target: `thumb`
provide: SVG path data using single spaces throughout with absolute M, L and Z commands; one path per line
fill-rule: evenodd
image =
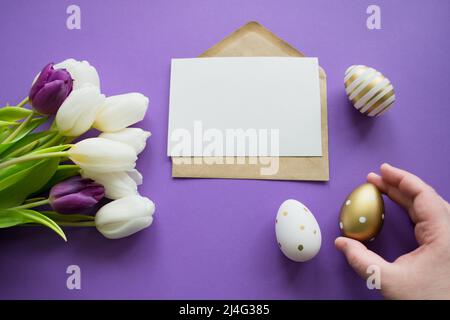
M 382 274 L 385 274 L 390 271 L 390 263 L 389 263 L 381 257 L 372 251 L 367 249 L 361 242 L 348 238 L 342 237 L 338 237 L 335 241 L 335 245 L 337 249 L 341 251 L 345 256 L 349 264 L 361 277 L 365 279 L 371 274 L 367 272 L 369 266 L 374 265 L 378 266 Z

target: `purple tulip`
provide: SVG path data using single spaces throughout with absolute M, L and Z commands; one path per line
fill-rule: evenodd
M 30 90 L 29 97 L 31 105 L 39 112 L 43 114 L 50 115 L 56 114 L 61 105 L 70 93 L 72 91 L 73 81 L 69 72 L 64 69 L 53 69 L 53 63 L 50 63 L 45 66 L 32 86 Z
M 80 176 L 76 176 L 59 183 L 52 187 L 49 198 L 51 206 L 56 212 L 65 214 L 80 213 L 94 206 L 104 197 L 105 191 L 103 186 L 90 179 L 84 179 Z

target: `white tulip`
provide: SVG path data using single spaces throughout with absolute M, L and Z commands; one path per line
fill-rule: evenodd
M 118 172 L 102 173 L 86 170 L 81 170 L 81 174 L 83 178 L 89 178 L 102 185 L 105 189 L 105 196 L 110 199 L 118 199 L 126 197 L 132 195 L 138 195 L 137 183 L 132 177 L 129 172 Z M 138 171 L 134 170 L 135 171 L 140 175 Z
M 127 174 L 134 180 L 137 185 L 141 185 L 143 182 L 143 177 L 142 175 L 138 170 L 134 169 L 130 171 L 127 171 Z
M 91 128 L 95 119 L 97 111 L 101 105 L 105 103 L 105 96 L 99 92 L 99 88 L 91 85 L 87 85 L 82 88 L 71 92 L 69 96 L 65 100 L 60 107 L 56 115 L 55 121 L 59 131 L 62 135 L 76 137 L 84 133 Z
M 77 143 L 67 151 L 69 158 L 83 170 L 102 173 L 109 172 L 129 171 L 134 169 L 137 156 L 133 148 L 123 143 L 102 138 L 88 138 Z
M 66 69 L 70 73 L 73 80 L 73 90 L 76 90 L 88 84 L 94 85 L 100 89 L 100 81 L 99 76 L 96 69 L 86 61 L 78 61 L 74 59 L 70 58 L 63 61 L 59 63 L 54 65 L 54 69 Z
M 139 93 L 128 93 L 125 94 L 108 97 L 103 105 L 99 108 L 94 125 L 95 128 L 101 131 L 108 132 L 113 132 L 121 130 L 140 121 L 144 118 L 149 102 L 147 97 Z
M 142 130 L 141 128 L 126 128 L 116 132 L 105 132 L 99 135 L 99 137 L 111 140 L 118 141 L 125 143 L 134 148 L 137 154 L 141 153 L 145 147 L 147 138 L 152 135 L 150 132 Z
M 98 231 L 103 234 L 106 238 L 113 239 L 117 239 L 129 236 L 151 225 L 153 221 L 153 216 L 155 209 L 154 203 L 150 199 L 138 195 L 134 195 L 116 200 L 109 203 L 102 207 L 97 213 L 95 219 L 95 223 Z

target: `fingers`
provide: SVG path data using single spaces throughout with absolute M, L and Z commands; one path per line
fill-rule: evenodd
M 408 172 L 394 167 L 386 163 L 380 167 L 382 178 L 387 184 L 397 188 L 404 194 L 412 199 L 416 197 L 420 193 L 426 191 L 430 191 L 432 188 L 416 176 Z
M 370 172 L 367 176 L 367 181 L 373 184 L 382 192 L 386 194 L 387 194 L 389 186 L 388 184 L 383 181 L 382 177 L 377 174 L 373 172 Z
M 367 271 L 369 266 L 374 265 L 379 267 L 382 273 L 389 273 L 391 264 L 386 261 L 381 257 L 372 251 L 368 250 L 361 242 L 348 238 L 340 237 L 335 240 L 335 244 L 336 248 L 342 252 L 345 256 L 349 264 L 362 278 L 366 279 L 370 275 Z
M 381 176 L 371 172 L 367 177 L 368 182 L 372 183 L 393 200 L 405 208 L 408 212 L 413 222 L 416 223 L 436 218 L 442 213 L 442 201 L 438 194 L 428 185 L 416 176 L 404 170 L 399 169 L 385 163 L 381 167 Z
M 387 195 L 394 201 L 406 209 L 409 210 L 412 204 L 413 200 L 409 197 L 404 194 L 396 187 L 390 185 L 384 181 L 382 177 L 372 172 L 367 175 L 367 181 L 375 185 L 379 190 Z

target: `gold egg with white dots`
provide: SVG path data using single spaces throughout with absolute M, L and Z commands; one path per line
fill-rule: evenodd
M 319 226 L 314 216 L 307 207 L 297 200 L 290 199 L 283 202 L 279 208 L 275 222 L 275 232 L 278 246 L 284 255 L 291 260 L 298 262 L 303 262 L 311 259 L 319 252 L 321 245 L 321 235 Z
M 396 99 L 393 85 L 383 74 L 373 68 L 363 65 L 352 65 L 345 72 L 344 82 L 346 93 L 350 101 L 358 111 L 370 117 L 379 116 L 381 115 L 391 108 L 394 104 Z
M 375 185 L 369 183 L 365 183 L 354 189 L 345 199 L 340 212 L 339 227 L 344 236 L 361 241 L 370 241 L 374 239 L 380 231 L 382 227 L 384 218 L 384 203 L 382 195 Z

